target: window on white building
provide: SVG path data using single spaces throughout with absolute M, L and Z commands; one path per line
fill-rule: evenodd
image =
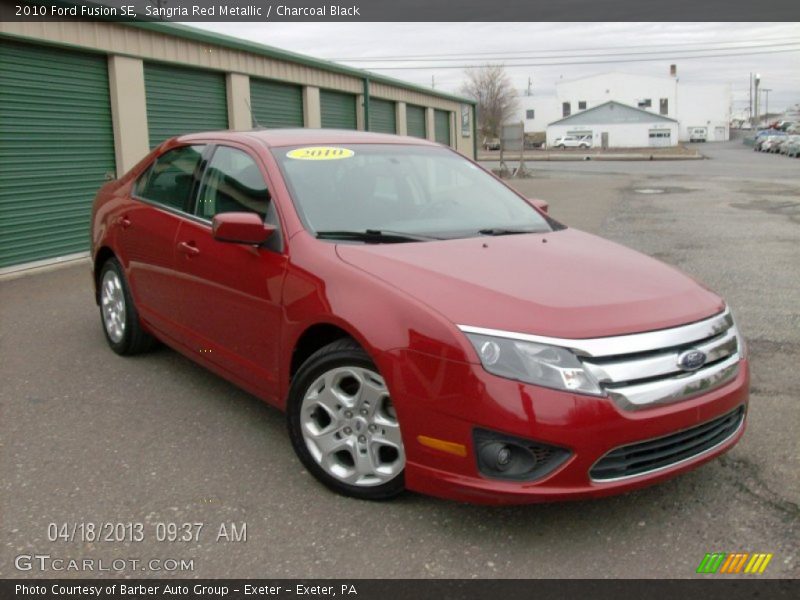
M 647 99 L 642 99 L 638 101 L 638 107 L 641 108 L 649 108 L 652 106 L 652 102 L 650 98 L 645 98 Z
M 562 105 L 562 113 L 563 117 L 565 117 L 570 116 L 571 112 L 571 106 L 570 102 L 564 102 Z
M 535 117 L 535 111 L 532 109 L 527 109 L 526 112 L 526 119 L 534 119 Z
M 660 111 L 659 111 L 661 115 L 668 115 L 668 98 L 661 98 L 660 101 Z
M 578 104 L 578 109 L 581 110 L 585 110 L 587 106 L 587 102 L 585 101 L 579 101 Z

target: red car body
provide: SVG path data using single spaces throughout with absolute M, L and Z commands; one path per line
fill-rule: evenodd
M 724 302 L 715 294 L 669 266 L 608 241 L 568 228 L 541 236 L 476 237 L 414 244 L 340 244 L 314 238 L 305 228 L 270 148 L 303 144 L 430 144 L 422 140 L 373 134 L 316 130 L 195 134 L 165 142 L 120 179 L 103 186 L 95 202 L 91 229 L 96 281 L 101 262 L 114 255 L 122 265 L 144 328 L 169 346 L 276 407 L 284 410 L 293 373 L 310 350 L 345 333 L 358 342 L 375 362 L 391 393 L 400 423 L 406 455 L 405 487 L 439 497 L 479 503 L 522 503 L 604 496 L 652 484 L 698 466 L 731 448 L 743 434 L 748 391 L 748 364 L 743 352 L 735 376 L 722 385 L 677 402 L 628 411 L 607 397 L 553 390 L 489 374 L 459 325 L 563 339 L 603 338 L 663 330 L 705 320 L 725 310 Z M 278 252 L 215 240 L 209 224 L 132 198 L 131 186 L 157 156 L 180 144 L 225 144 L 245 151 L 257 160 L 279 214 L 284 247 Z M 597 460 L 616 448 L 675 434 L 713 420 L 742 406 L 741 424 L 722 443 L 666 467 L 619 480 L 595 481 L 588 473 Z M 478 427 L 551 445 L 568 450 L 568 457 L 545 477 L 532 481 L 499 480 L 480 473 L 475 455 L 474 429 Z M 444 440 L 467 449 L 465 455 L 420 443 L 421 438 Z

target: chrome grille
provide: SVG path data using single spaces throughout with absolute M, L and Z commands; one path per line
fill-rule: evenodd
M 579 356 L 584 365 L 612 399 L 623 409 L 634 410 L 679 401 L 717 388 L 734 379 L 739 371 L 739 335 L 728 310 L 718 315 L 700 322 L 676 328 L 608 339 L 614 341 L 607 347 L 622 351 L 613 355 L 599 345 L 593 345 L 594 354 Z M 679 358 L 686 350 L 699 350 L 707 356 L 705 362 L 698 370 L 686 371 L 679 363 Z M 636 351 L 625 352 L 624 338 L 630 339 L 630 347 Z M 592 342 L 602 342 L 602 337 Z

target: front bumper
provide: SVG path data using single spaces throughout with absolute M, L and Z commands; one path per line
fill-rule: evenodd
M 528 503 L 598 497 L 621 493 L 656 483 L 692 469 L 725 452 L 738 442 L 745 428 L 749 383 L 748 361 L 743 359 L 737 376 L 721 387 L 682 401 L 633 411 L 620 409 L 609 397 L 595 397 L 547 389 L 490 375 L 479 365 L 442 359 L 408 350 L 396 350 L 384 356 L 382 372 L 386 373 L 402 425 L 407 464 L 405 475 L 407 487 L 412 490 L 453 500 L 491 504 Z M 737 429 L 719 444 L 668 466 L 637 475 L 610 481 L 594 481 L 588 473 L 599 459 L 616 448 L 662 437 L 695 427 L 733 411 L 743 406 L 745 415 Z M 472 431 L 478 427 L 567 449 L 571 456 L 543 478 L 532 481 L 508 481 L 486 477 L 478 471 Z M 467 448 L 466 456 L 459 456 L 422 445 L 417 436 L 425 436 L 461 444 Z

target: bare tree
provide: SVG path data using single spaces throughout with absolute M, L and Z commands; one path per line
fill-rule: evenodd
M 488 64 L 478 68 L 465 70 L 466 81 L 462 86 L 462 93 L 477 101 L 478 129 L 482 138 L 491 137 L 499 137 L 500 126 L 512 117 L 517 105 L 516 93 L 503 65 Z

